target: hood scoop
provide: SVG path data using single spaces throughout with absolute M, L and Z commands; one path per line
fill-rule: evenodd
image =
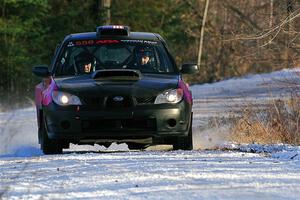
M 142 74 L 137 70 L 119 69 L 113 69 L 111 70 L 99 70 L 95 71 L 92 75 L 92 78 L 97 81 L 111 80 L 122 81 L 137 81 L 141 79 Z

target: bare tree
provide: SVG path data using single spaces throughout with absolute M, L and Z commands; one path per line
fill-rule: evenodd
M 102 0 L 102 7 L 105 11 L 106 13 L 105 20 L 105 24 L 107 25 L 111 23 L 111 14 L 110 10 L 111 6 L 111 0 Z
M 205 26 L 208 10 L 209 4 L 209 0 L 206 0 L 205 8 L 203 16 L 201 29 L 200 38 L 199 44 L 198 55 L 198 61 L 197 63 L 200 68 L 201 62 L 202 50 L 203 46 L 203 42 L 204 36 Z
M 270 17 L 269 24 L 269 28 L 272 28 L 273 24 L 273 20 L 274 10 L 273 6 L 274 8 L 274 0 L 270 0 Z
M 293 20 L 289 20 L 292 18 L 294 7 L 294 1 L 292 0 L 287 0 L 287 6 L 286 4 L 287 12 L 287 20 L 289 21 L 287 25 L 286 43 L 286 60 L 287 68 L 293 67 L 292 66 L 292 59 L 290 53 L 290 42 L 291 38 L 290 37 L 291 33 L 293 30 Z

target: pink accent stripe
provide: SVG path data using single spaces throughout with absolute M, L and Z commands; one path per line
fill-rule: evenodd
M 57 87 L 54 80 L 53 79 L 52 77 L 51 80 L 51 81 L 49 85 L 42 93 L 43 99 L 42 104 L 47 106 L 48 105 L 52 102 L 52 92 L 53 90 L 57 90 Z
M 190 104 L 192 104 L 192 95 L 187 85 L 181 80 L 180 80 L 178 85 L 180 89 L 181 88 L 183 91 L 184 95 L 184 99 Z

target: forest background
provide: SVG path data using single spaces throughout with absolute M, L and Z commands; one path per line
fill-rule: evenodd
M 50 64 L 52 56 L 56 47 L 66 34 L 95 31 L 96 26 L 107 24 L 117 24 L 130 26 L 132 31 L 156 32 L 160 34 L 166 39 L 170 49 L 176 60 L 178 66 L 184 63 L 197 63 L 201 66 L 198 74 L 185 77 L 190 84 L 213 82 L 236 76 L 241 76 L 252 73 L 260 73 L 300 66 L 300 0 L 163 0 L 29 0 L 0 0 L 0 107 L 13 108 L 27 105 L 32 103 L 34 86 L 39 80 L 31 72 L 33 66 L 39 64 Z M 208 15 L 205 17 L 205 7 Z M 199 62 L 199 52 L 202 56 Z

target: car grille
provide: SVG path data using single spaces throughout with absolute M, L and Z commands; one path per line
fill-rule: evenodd
M 155 102 L 155 98 L 157 97 L 135 97 L 137 104 L 152 104 Z
M 154 119 L 98 119 L 96 120 L 83 120 L 82 123 L 82 129 L 85 131 L 104 131 L 102 130 L 111 131 L 124 131 L 128 130 L 133 131 L 155 131 L 156 129 L 156 120 Z
M 86 97 L 88 98 L 84 98 L 84 102 L 88 105 L 94 106 L 103 105 L 104 101 L 104 97 Z
M 87 97 L 83 98 L 83 100 L 86 105 L 95 106 L 99 106 L 109 108 L 125 108 L 130 107 L 136 104 L 137 105 L 154 104 L 156 96 L 140 97 L 122 96 L 123 100 L 121 101 L 115 101 L 114 99 L 117 95 L 116 96 L 102 97 Z

